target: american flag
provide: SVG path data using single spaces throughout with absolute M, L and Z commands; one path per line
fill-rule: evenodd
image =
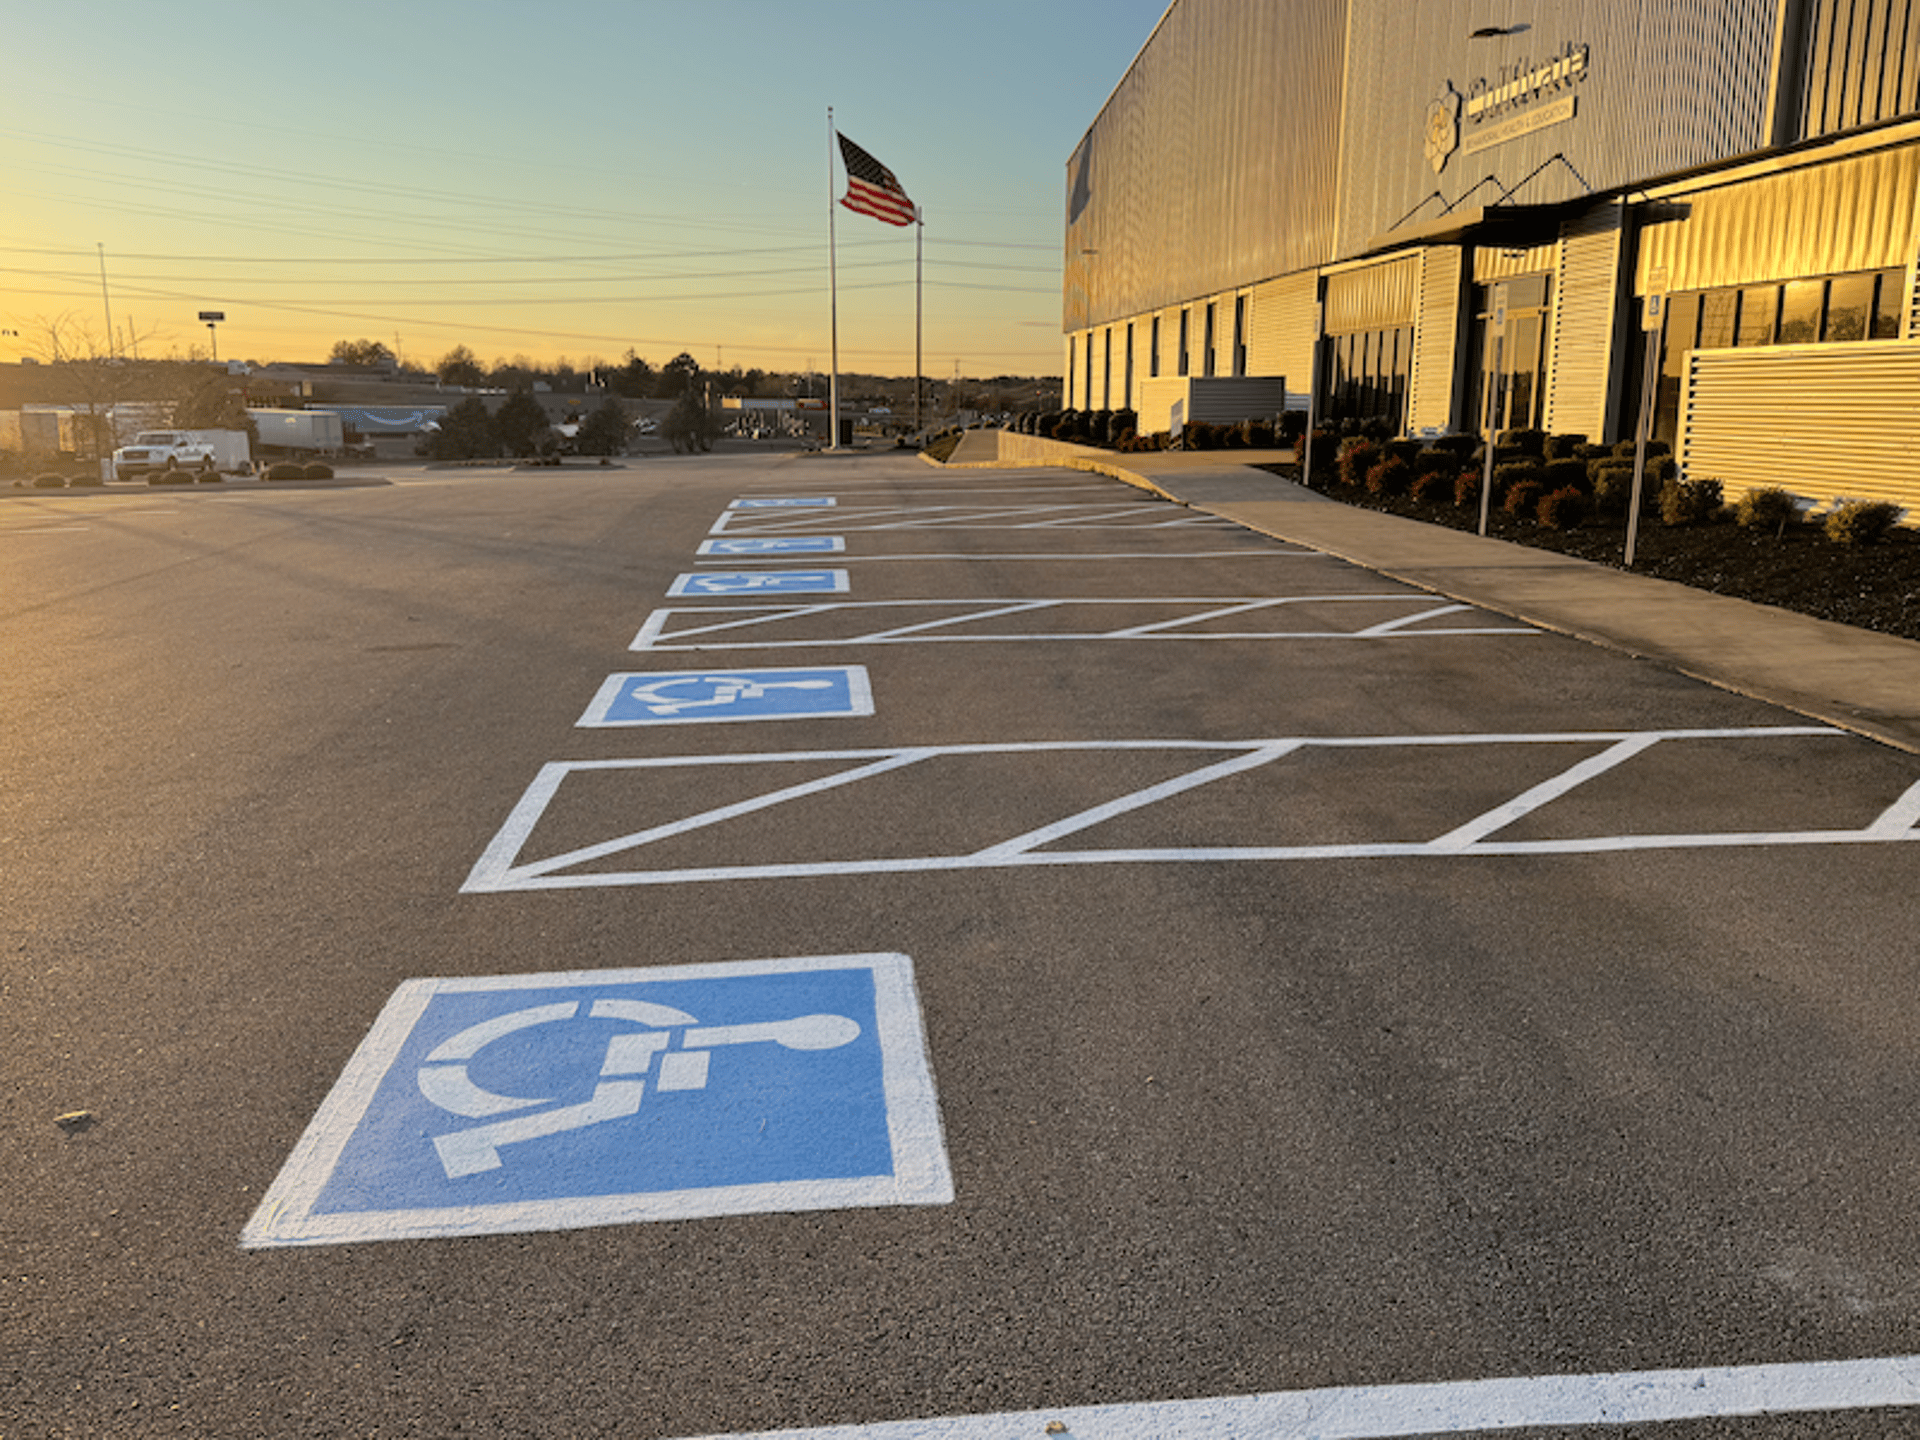
M 854 211 L 896 226 L 908 226 L 917 221 L 917 210 L 894 175 L 870 154 L 842 134 L 836 132 L 848 178 L 848 192 L 839 203 Z

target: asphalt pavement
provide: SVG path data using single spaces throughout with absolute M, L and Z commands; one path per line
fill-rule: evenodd
M 1256 466 L 1293 459 L 1293 451 L 1249 451 L 1235 461 L 1215 452 L 1170 452 L 1130 455 L 1084 450 L 1063 463 L 1122 480 L 1202 511 L 1226 517 L 1261 533 L 1316 549 L 1442 595 L 1669 666 L 1683 674 L 1920 753 L 1920 643 L 1823 620 L 1581 560 L 1340 503 Z M 998 431 L 970 430 L 949 463 L 966 467 L 999 465 Z

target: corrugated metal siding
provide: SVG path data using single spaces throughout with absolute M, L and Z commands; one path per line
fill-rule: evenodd
M 1384 263 L 1346 270 L 1327 276 L 1326 284 L 1325 332 L 1331 336 L 1413 324 L 1420 265 L 1418 254 L 1398 257 Z
M 1915 202 L 1920 190 L 1920 147 L 1910 146 L 1792 170 L 1733 185 L 1700 190 L 1681 197 L 1693 210 L 1687 219 L 1651 226 L 1641 234 L 1635 293 L 1645 293 L 1647 275 L 1656 266 L 1667 267 L 1669 288 L 1676 291 L 1762 283 L 1799 277 L 1906 266 L 1913 258 Z
M 1920 110 L 1920 19 L 1911 0 L 1813 0 L 1809 22 L 1804 132 L 1809 138 L 1886 121 Z
M 1451 427 L 1464 261 L 1460 247 L 1434 247 L 1423 252 L 1415 337 L 1409 384 L 1408 427 L 1415 432 L 1424 429 L 1446 430 Z
M 1168 12 L 1085 136 L 1067 169 L 1068 219 L 1064 248 L 1063 330 L 1116 319 L 1319 265 L 1333 252 L 1340 100 L 1343 69 L 1346 0 L 1181 0 Z
M 1611 369 L 1610 360 L 1620 283 L 1623 209 L 1616 202 L 1566 224 L 1560 241 L 1543 424 L 1554 434 L 1585 434 L 1597 440 L 1611 433 L 1609 406 Z
M 1249 346 L 1249 370 L 1253 375 L 1284 376 L 1295 391 L 1304 391 L 1312 371 L 1315 346 L 1314 312 L 1318 294 L 1318 273 L 1310 271 L 1274 280 L 1255 288 Z
M 1560 262 L 1559 244 L 1555 242 L 1522 249 L 1505 249 L 1489 247 L 1475 247 L 1473 254 L 1472 277 L 1476 285 L 1489 285 L 1496 281 L 1528 275 L 1554 271 Z
M 1447 204 L 1492 202 L 1509 190 L 1517 203 L 1568 201 L 1764 148 L 1771 138 L 1767 104 L 1774 70 L 1778 0 L 1539 0 L 1524 5 L 1505 0 L 1354 0 L 1348 68 L 1338 252 L 1344 257 L 1400 224 L 1435 218 Z M 1587 70 L 1569 91 L 1482 121 L 1461 113 L 1461 145 L 1437 174 L 1427 160 L 1424 141 L 1427 110 L 1449 84 L 1462 97 L 1553 60 L 1568 46 L 1586 46 Z M 1468 147 L 1502 118 L 1518 117 L 1569 94 L 1577 105 L 1572 118 L 1469 154 Z M 1523 22 L 1526 28 L 1513 36 L 1472 40 L 1474 28 Z
M 1720 478 L 1730 500 L 1748 489 L 1776 484 L 1827 503 L 1837 498 L 1881 499 L 1920 509 L 1920 345 L 1909 340 L 1828 345 L 1694 351 L 1690 354 L 1683 397 L 1678 456 L 1690 479 Z

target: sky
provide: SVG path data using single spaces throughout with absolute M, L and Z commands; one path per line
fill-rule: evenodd
M 834 349 L 829 254 L 837 256 L 838 357 L 842 372 L 912 375 L 916 335 L 915 234 L 830 204 L 846 186 L 830 136 L 836 127 L 889 167 L 922 212 L 921 367 L 930 376 L 1060 373 L 1061 256 L 1068 158 L 1165 11 L 1167 0 L 584 0 L 548 7 L 506 0 L 325 0 L 298 6 L 234 0 L 0 0 L 0 363 L 45 353 L 55 327 L 117 354 L 322 362 L 337 341 L 371 339 L 426 367 L 462 344 L 482 360 L 619 361 L 629 349 L 657 367 L 685 351 L 706 367 L 826 371 Z M 211 332 L 198 313 L 225 313 Z

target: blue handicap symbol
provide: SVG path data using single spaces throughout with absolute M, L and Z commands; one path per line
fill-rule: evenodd
M 856 716 L 873 714 L 871 686 L 864 666 L 624 673 L 609 677 L 578 724 L 589 727 L 821 716 Z
M 796 570 L 786 571 L 720 571 L 679 575 L 667 593 L 669 597 L 709 595 L 843 593 L 850 589 L 849 572 L 843 569 Z
M 794 535 L 787 536 L 753 537 L 736 536 L 715 538 L 702 542 L 697 551 L 699 555 L 741 555 L 791 553 L 842 553 L 845 548 L 844 538 L 836 536 Z
M 871 955 L 635 970 L 405 982 L 397 991 L 242 1238 L 249 1245 L 535 1229 L 745 1211 L 944 1201 L 952 1197 L 907 956 Z
M 770 508 L 823 508 L 836 506 L 837 501 L 830 497 L 789 497 L 785 498 L 745 498 L 733 500 L 728 508 L 736 510 Z

